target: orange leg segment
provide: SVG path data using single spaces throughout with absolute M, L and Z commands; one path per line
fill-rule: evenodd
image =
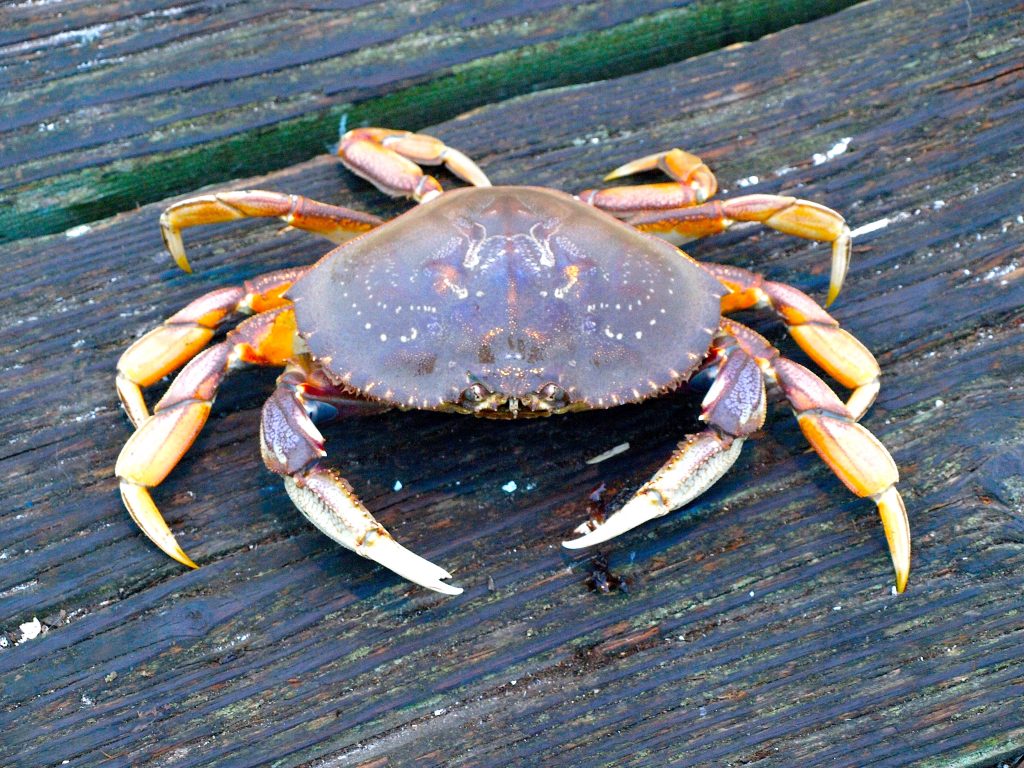
M 380 225 L 383 221 L 375 216 L 343 207 L 323 203 L 297 195 L 261 190 L 238 190 L 198 196 L 179 201 L 167 208 L 160 218 L 161 231 L 165 245 L 179 267 L 188 273 L 192 271 L 185 254 L 181 232 L 184 228 L 204 224 L 225 222 L 248 218 L 279 218 L 291 227 L 317 233 L 336 243 L 340 243 Z
M 838 322 L 807 295 L 792 286 L 765 280 L 762 275 L 737 267 L 705 263 L 701 265 L 728 288 L 729 292 L 722 298 L 722 312 L 726 313 L 743 309 L 768 307 L 780 316 L 792 336 L 804 351 L 834 379 L 853 391 L 846 406 L 856 420 L 860 419 L 873 402 L 879 390 L 880 369 L 873 355 L 860 341 L 839 326 Z
M 830 283 L 826 306 L 830 305 L 839 293 L 849 265 L 851 250 L 851 235 L 843 217 L 834 210 L 813 202 L 791 197 L 772 195 L 749 195 L 722 201 L 715 201 L 682 209 L 638 212 L 625 220 L 639 230 L 663 236 L 680 243 L 722 232 L 738 222 L 759 222 L 778 231 L 807 239 L 832 243 L 832 257 Z
M 875 503 L 881 517 L 895 572 L 897 591 L 904 592 L 909 575 L 911 551 L 909 524 L 903 500 L 895 486 L 900 478 L 896 464 L 881 442 L 857 421 L 826 383 L 808 369 L 783 357 L 761 336 L 745 326 L 723 318 L 722 328 L 739 346 L 756 360 L 767 378 L 778 385 L 794 410 L 802 432 L 817 453 L 843 483 L 857 496 L 870 498 Z
M 289 304 L 282 294 L 305 272 L 307 268 L 291 268 L 261 275 L 239 286 L 217 289 L 200 297 L 134 342 L 118 360 L 116 382 L 118 394 L 127 415 L 136 428 L 149 414 L 141 389 L 149 386 L 186 363 L 203 349 L 226 319 L 237 312 L 258 313 Z
M 468 156 L 431 136 L 404 131 L 378 128 L 359 128 L 347 132 L 341 139 L 337 152 L 343 164 L 353 172 L 369 181 L 386 194 L 396 197 L 408 197 L 418 202 L 426 202 L 444 191 L 437 179 L 424 173 L 420 165 L 444 165 L 457 176 L 475 186 L 492 186 L 486 175 Z
M 149 489 L 160 484 L 190 448 L 206 421 L 219 386 L 228 370 L 244 363 L 280 366 L 292 355 L 295 335 L 295 317 L 290 306 L 253 316 L 228 333 L 225 341 L 205 350 L 193 358 L 176 377 L 152 414 L 140 420 L 135 431 L 122 449 L 115 467 L 124 503 L 135 522 L 160 549 L 177 561 L 190 567 L 197 567 L 178 544 L 150 495 Z
M 649 155 L 627 163 L 608 174 L 604 180 L 609 181 L 636 173 L 659 169 L 673 179 L 672 183 L 627 186 L 594 190 L 585 190 L 579 194 L 580 200 L 617 215 L 626 215 L 643 211 L 680 208 L 702 203 L 714 195 L 717 190 L 717 179 L 701 158 L 676 148 L 668 151 Z

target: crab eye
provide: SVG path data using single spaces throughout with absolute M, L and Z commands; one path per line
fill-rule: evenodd
M 566 391 L 554 383 L 547 383 L 538 392 L 539 397 L 550 402 L 561 402 L 567 399 Z
M 460 400 L 469 403 L 478 403 L 484 400 L 487 396 L 488 392 L 484 386 L 478 382 L 465 389 L 461 394 Z

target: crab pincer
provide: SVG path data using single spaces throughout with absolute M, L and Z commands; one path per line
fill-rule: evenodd
M 764 381 L 755 361 L 741 349 L 723 349 L 715 381 L 702 402 L 701 420 L 709 425 L 703 432 L 687 436 L 664 465 L 627 503 L 598 526 L 585 523 L 576 529 L 579 538 L 563 542 L 563 546 L 573 549 L 591 546 L 608 540 L 647 521 L 664 515 L 690 502 L 710 487 L 731 467 L 738 457 L 745 438 L 763 425 L 766 409 Z
M 335 386 L 311 368 L 308 360 L 300 358 L 288 365 L 278 381 L 275 391 L 264 405 L 261 423 L 261 451 L 266 468 L 283 477 L 286 491 L 294 504 L 315 527 L 338 544 L 382 565 L 412 582 L 441 593 L 452 595 L 460 594 L 463 590 L 442 580 L 451 579 L 451 574 L 400 545 L 365 507 L 348 482 L 333 469 L 323 467 L 320 462 L 326 455 L 324 441 L 311 416 L 317 403 L 340 406 L 353 399 L 351 391 Z

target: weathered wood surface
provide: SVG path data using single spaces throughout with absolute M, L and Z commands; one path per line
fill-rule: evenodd
M 474 106 L 549 87 L 612 77 L 678 60 L 740 40 L 748 40 L 850 5 L 852 0 L 646 0 L 576 3 L 565 0 L 421 2 L 417 0 L 342 0 L 285 6 L 271 0 L 244 2 L 121 0 L 113 2 L 18 3 L 0 10 L 0 241 L 58 231 L 206 184 L 274 170 L 321 154 L 337 137 L 339 117 L 376 124 L 384 120 L 413 129 L 450 118 Z
M 196 276 L 178 274 L 160 248 L 156 204 L 73 233 L 6 245 L 0 347 L 3 508 L 0 549 L 0 763 L 14 765 L 322 766 L 523 765 L 995 766 L 1024 752 L 1024 389 L 1024 245 L 1024 23 L 1019 3 L 909 1 L 866 4 L 766 39 L 639 75 L 515 99 L 431 129 L 477 158 L 495 181 L 581 188 L 629 157 L 678 143 L 703 153 L 729 189 L 795 192 L 845 211 L 854 227 L 879 226 L 861 238 L 836 316 L 877 352 L 886 377 L 878 403 L 865 419 L 899 462 L 916 545 L 910 587 L 896 598 L 883 536 L 870 504 L 852 498 L 811 453 L 782 406 L 728 476 L 688 510 L 634 531 L 608 548 L 612 570 L 630 580 L 627 595 L 588 592 L 589 556 L 570 556 L 557 545 L 586 514 L 586 494 L 602 481 L 621 496 L 646 478 L 694 422 L 698 397 L 685 393 L 640 406 L 529 423 L 495 423 L 420 413 L 394 413 L 328 428 L 331 455 L 389 529 L 413 549 L 449 568 L 467 592 L 453 600 L 423 592 L 329 543 L 293 512 L 278 481 L 260 468 L 255 429 L 273 373 L 240 374 L 229 382 L 196 449 L 156 493 L 173 527 L 203 569 L 186 573 L 147 543 L 122 510 L 110 469 L 129 430 L 113 395 L 111 370 L 130 340 L 202 291 L 320 255 L 321 242 L 258 225 L 221 226 L 187 233 Z M 749 229 L 692 246 L 698 258 L 752 265 L 821 296 L 827 280 L 826 248 Z M 381 212 L 401 209 L 323 156 L 253 183 Z M 771 319 L 756 317 L 753 324 L 802 360 Z M 631 450 L 596 466 L 583 460 L 628 439 Z M 37 617 L 45 631 L 28 641 L 18 626 Z M 850 137 L 845 153 L 814 161 Z

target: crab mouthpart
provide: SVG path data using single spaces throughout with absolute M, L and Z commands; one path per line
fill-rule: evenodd
M 519 395 L 510 395 L 500 392 L 492 392 L 478 380 L 461 393 L 457 405 L 459 411 L 489 418 L 525 418 L 562 413 L 570 409 L 571 404 L 567 393 L 560 387 L 552 383 L 545 384 L 538 391 Z

